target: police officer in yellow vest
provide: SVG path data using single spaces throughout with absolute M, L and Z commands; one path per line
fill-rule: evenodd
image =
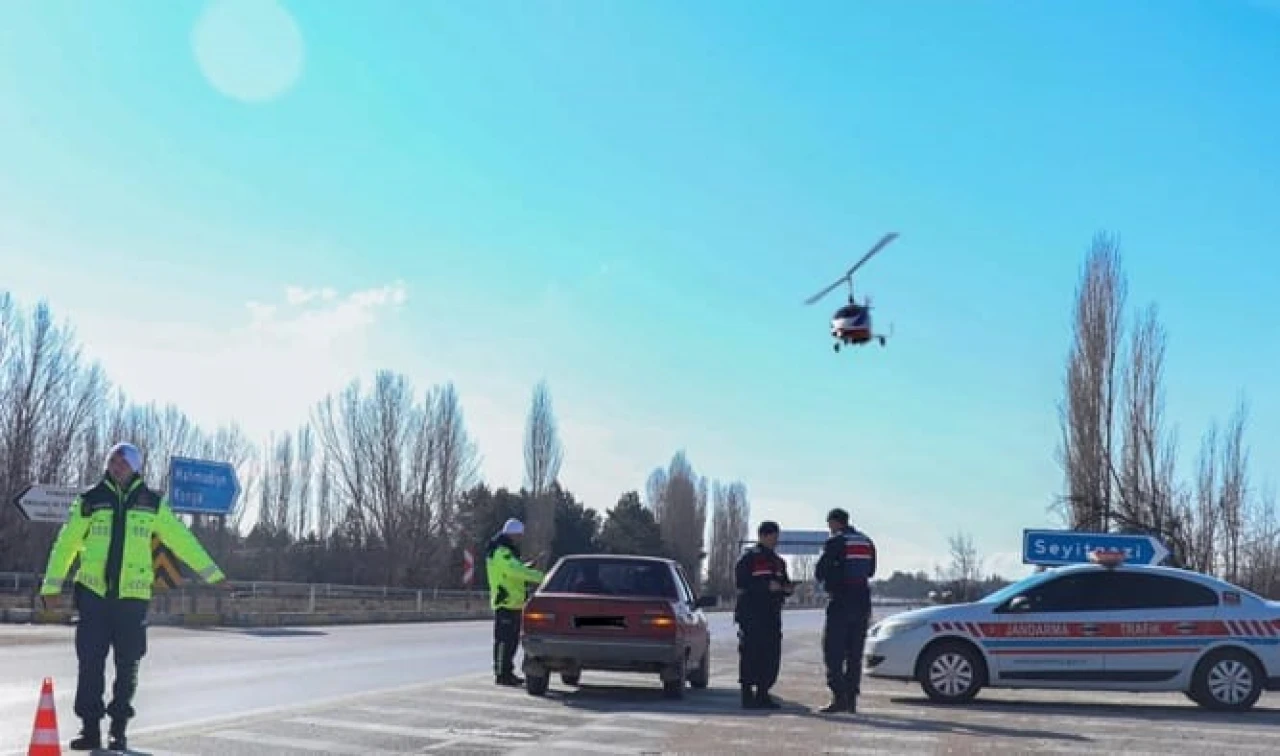
M 135 713 L 132 707 L 140 662 L 146 651 L 146 620 L 153 582 L 152 539 L 154 534 L 208 584 L 223 581 L 225 576 L 191 532 L 173 512 L 166 497 L 150 489 L 141 478 L 142 455 L 134 445 L 121 442 L 110 450 L 103 480 L 74 499 L 68 517 L 52 547 L 40 593 L 49 609 L 59 604 L 62 584 L 76 556 L 81 563 L 75 578 L 74 595 L 79 618 L 74 639 L 79 668 L 74 712 L 84 723 L 79 737 L 70 743 L 71 750 L 101 749 L 101 720 L 106 713 L 111 717 L 109 750 L 126 751 L 126 724 Z M 109 648 L 113 652 L 115 668 L 112 702 L 104 709 L 105 661 Z
M 495 614 L 494 635 L 494 665 L 495 681 L 498 685 L 523 686 L 524 680 L 514 674 L 514 660 L 519 641 L 523 608 L 527 598 L 527 583 L 539 584 L 545 578 L 544 573 L 521 561 L 518 542 L 523 538 L 524 526 L 520 520 L 512 518 L 505 522 L 501 531 L 490 540 L 486 553 L 486 574 L 489 586 L 491 606 Z

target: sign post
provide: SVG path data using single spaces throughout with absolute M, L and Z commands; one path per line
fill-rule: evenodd
M 1169 554 L 1167 547 L 1156 537 L 1148 535 L 1098 533 L 1064 530 L 1036 530 L 1026 529 L 1023 534 L 1023 548 L 1022 561 L 1026 564 L 1046 566 L 1060 566 L 1089 563 L 1091 553 L 1098 549 L 1124 551 L 1126 564 L 1159 565 Z

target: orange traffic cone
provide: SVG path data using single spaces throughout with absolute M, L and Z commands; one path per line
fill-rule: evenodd
M 51 678 L 44 678 L 39 703 L 35 718 L 32 736 L 27 756 L 61 756 L 60 738 L 58 729 L 52 682 Z

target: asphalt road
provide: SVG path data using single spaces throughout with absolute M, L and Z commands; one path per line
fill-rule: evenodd
M 652 753 L 1020 753 L 1097 753 L 1100 748 L 1135 754 L 1270 753 L 1280 733 L 1280 696 L 1264 697 L 1258 710 L 1241 716 L 1205 713 L 1179 695 L 1085 694 L 1066 692 L 984 691 L 976 702 L 960 708 L 928 705 L 916 685 L 868 681 L 858 716 L 817 714 L 825 701 L 818 645 L 821 611 L 787 612 L 783 675 L 776 692 L 787 705 L 780 712 L 744 712 L 738 707 L 733 633 L 728 615 L 711 614 L 714 638 L 712 686 L 675 702 L 663 698 L 656 678 L 586 672 L 577 690 L 554 681 L 545 699 L 493 685 L 489 670 L 491 635 L 485 623 L 340 627 L 294 631 L 255 631 L 155 629 L 143 672 L 131 742 L 138 754 L 168 755 L 343 753 L 643 754 Z M 78 725 L 71 711 L 75 677 L 69 629 L 21 628 L 63 637 L 56 642 L 12 644 L 13 631 L 0 632 L 0 754 L 25 752 L 42 677 L 54 676 L 63 741 L 70 739 Z

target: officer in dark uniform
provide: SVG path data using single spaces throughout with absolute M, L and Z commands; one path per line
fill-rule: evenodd
M 844 509 L 834 508 L 828 514 L 828 525 L 831 535 L 815 568 L 815 578 L 822 583 L 829 597 L 824 627 L 823 649 L 827 680 L 833 699 L 821 712 L 856 712 L 856 700 L 860 692 L 862 657 L 871 612 L 870 579 L 875 575 L 877 556 L 875 544 L 869 537 L 849 525 L 849 515 Z
M 774 551 L 779 535 L 779 526 L 773 521 L 764 521 L 758 528 L 758 541 L 741 556 L 735 567 L 735 581 L 737 596 L 734 618 L 739 627 L 739 673 L 743 708 L 762 708 L 775 709 L 781 706 L 767 693 L 777 680 L 780 667 L 782 632 L 782 609 L 786 597 L 795 589 L 787 574 L 786 562 Z

